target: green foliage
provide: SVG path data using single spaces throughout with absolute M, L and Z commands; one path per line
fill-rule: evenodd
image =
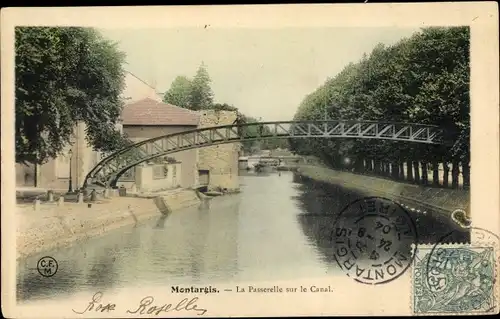
M 470 124 L 469 77 L 469 27 L 433 27 L 423 29 L 408 39 L 404 39 L 392 46 L 387 47 L 381 44 L 375 47 L 369 56 L 365 56 L 357 63 L 348 65 L 336 76 L 327 80 L 322 86 L 304 98 L 295 115 L 295 120 L 312 119 L 322 119 L 326 110 L 330 119 L 379 120 L 399 122 L 409 122 L 439 125 L 451 135 L 447 136 L 456 142 L 450 147 L 423 146 L 410 143 L 396 143 L 391 141 L 306 139 L 290 140 L 292 150 L 297 153 L 318 156 L 333 166 L 339 165 L 339 159 L 346 156 L 356 159 L 366 158 L 390 161 L 401 161 L 410 159 L 423 161 L 460 159 L 468 161 L 470 154 L 470 143 L 469 138 Z
M 190 79 L 184 76 L 178 76 L 172 83 L 170 89 L 165 93 L 163 101 L 183 108 L 190 108 L 191 81 Z
M 169 90 L 165 94 L 163 100 L 165 103 L 169 103 L 184 108 L 194 110 L 209 109 L 215 107 L 222 109 L 225 107 L 231 108 L 231 106 L 224 104 L 217 104 L 213 105 L 213 93 L 211 87 L 211 80 L 206 67 L 203 61 L 192 80 L 185 76 L 179 76 L 173 81 Z
M 287 140 L 283 139 L 266 139 L 264 140 L 247 140 L 242 143 L 242 147 L 243 151 L 247 154 L 256 152 L 260 150 L 273 150 L 279 148 L 283 149 L 287 149 L 289 145 Z M 259 126 L 248 126 L 244 128 L 246 134 L 250 136 L 255 136 L 258 134 Z M 243 115 L 243 123 L 254 123 L 263 122 L 259 119 L 254 118 L 248 116 Z M 271 131 L 269 127 L 264 125 L 262 129 L 262 134 L 264 135 L 271 134 Z
M 211 80 L 206 67 L 202 61 L 202 63 L 192 81 L 191 86 L 190 100 L 189 104 L 191 109 L 196 110 L 207 109 L 211 107 L 213 102 L 213 94 L 212 90 L 210 86 Z
M 16 161 L 22 163 L 42 163 L 49 159 L 57 156 L 70 141 L 75 123 L 79 121 L 86 123 L 87 140 L 97 150 L 108 152 L 118 148 L 127 141 L 114 130 L 123 106 L 120 96 L 124 85 L 124 73 L 122 66 L 125 56 L 117 50 L 116 45 L 103 38 L 94 29 L 75 27 L 16 27 L 15 32 L 15 74 L 16 90 L 15 94 L 16 128 Z
M 195 76 L 192 80 L 184 76 L 178 76 L 172 83 L 170 88 L 165 94 L 163 101 L 177 106 L 193 110 L 210 109 L 220 111 L 228 111 L 237 112 L 244 123 L 253 123 L 258 122 L 258 120 L 240 113 L 237 107 L 226 103 L 213 103 L 213 94 L 210 86 L 211 82 L 207 69 L 203 61 Z M 289 143 L 285 140 L 278 140 L 250 141 L 243 142 L 243 149 L 246 153 L 262 149 L 266 149 L 287 148 Z M 247 129 L 249 134 L 256 134 L 258 127 L 249 127 Z M 270 128 L 264 127 L 264 132 L 268 132 Z
M 246 154 L 251 153 L 255 151 L 260 149 L 260 144 L 256 141 L 251 141 L 247 140 L 242 142 L 242 149 Z M 250 136 L 256 135 L 257 133 L 258 128 L 255 126 L 248 126 L 246 127 L 245 128 L 245 133 L 249 135 Z M 255 118 L 251 117 L 241 114 L 243 123 L 255 123 L 259 121 Z
M 266 140 L 260 141 L 260 149 L 265 150 L 283 149 L 288 149 L 289 145 L 287 140 L 285 139 L 268 139 Z M 266 128 L 265 126 L 265 130 L 268 130 L 267 126 Z
M 235 107 L 226 103 L 215 103 L 209 108 L 211 109 L 221 111 L 227 111 L 238 112 L 238 109 Z

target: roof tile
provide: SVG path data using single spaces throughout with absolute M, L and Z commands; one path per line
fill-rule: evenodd
M 123 125 L 176 125 L 197 126 L 199 121 L 199 114 L 196 112 L 169 104 L 156 101 L 150 98 L 147 98 L 125 105 L 122 114 Z

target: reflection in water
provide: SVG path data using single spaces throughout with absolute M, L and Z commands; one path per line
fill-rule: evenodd
M 235 283 L 239 281 L 278 280 L 296 279 L 300 277 L 322 276 L 330 272 L 338 274 L 338 267 L 333 259 L 335 245 L 331 242 L 333 226 L 340 211 L 348 204 L 363 195 L 337 187 L 297 180 L 290 171 L 265 175 L 255 174 L 241 177 L 242 193 L 214 198 L 200 205 L 153 219 L 143 225 L 126 227 L 111 232 L 102 237 L 75 244 L 71 247 L 47 252 L 18 262 L 17 296 L 20 301 L 64 297 L 80 292 L 94 293 L 98 289 L 103 292 L 111 288 L 202 284 Z M 468 235 L 443 216 L 430 212 L 426 215 L 413 215 L 421 243 L 431 243 L 451 230 L 458 230 L 449 241 L 463 241 Z M 48 278 L 40 276 L 36 269 L 38 258 L 49 255 L 59 262 L 59 269 L 55 276 Z
M 51 251 L 28 258 L 18 263 L 17 299 L 24 300 L 45 299 L 56 295 L 63 296 L 86 290 L 103 290 L 130 285 L 155 285 L 196 283 L 207 280 L 206 275 L 216 276 L 218 272 L 222 272 L 228 277 L 237 272 L 237 226 L 239 202 L 236 197 L 228 201 L 214 201 L 211 206 L 189 208 L 167 216 L 160 216 L 139 227 L 129 226 L 109 233 L 102 237 L 90 239 L 83 243 L 78 243 L 70 248 Z M 38 259 L 46 255 L 52 256 L 58 261 L 59 267 L 55 276 L 46 278 L 39 275 L 36 268 Z M 231 239 L 221 238 L 221 234 Z
M 298 189 L 300 190 L 299 195 L 295 198 L 304 213 L 298 214 L 298 219 L 306 236 L 310 242 L 316 246 L 321 253 L 323 260 L 328 263 L 335 263 L 334 253 L 335 251 L 335 246 L 332 242 L 332 238 L 331 234 L 334 229 L 334 225 L 337 221 L 338 213 L 351 202 L 362 197 L 362 195 L 343 190 L 339 187 L 304 181 L 295 178 L 294 180 L 301 183 Z
M 165 227 L 165 223 L 167 220 L 168 215 L 161 215 L 158 219 L 155 226 L 156 229 L 164 229 Z
M 332 234 L 335 230 L 335 225 L 344 224 L 349 224 L 353 222 L 348 216 L 342 216 L 342 220 L 339 220 L 339 213 L 351 203 L 365 197 L 362 193 L 346 190 L 338 186 L 331 185 L 302 180 L 296 177 L 294 181 L 302 183 L 299 185 L 300 193 L 295 199 L 298 201 L 298 205 L 303 209 L 303 213 L 299 214 L 298 219 L 306 236 L 321 252 L 323 259 L 330 263 L 335 263 L 335 255 L 336 246 Z M 453 233 L 447 238 L 447 242 L 470 242 L 470 235 L 469 231 L 462 229 L 449 218 L 439 213 L 428 211 L 425 215 L 421 213 L 409 212 L 409 215 L 412 219 L 416 228 L 416 232 L 418 240 L 418 244 L 431 244 L 435 243 L 445 235 L 453 231 Z M 405 243 L 405 250 L 409 251 L 410 246 L 414 241 Z
M 239 176 L 244 177 L 244 176 L 259 177 L 267 177 L 272 176 L 276 173 L 269 171 L 263 171 L 257 172 L 254 170 L 239 170 Z M 281 176 L 281 174 L 278 175 Z

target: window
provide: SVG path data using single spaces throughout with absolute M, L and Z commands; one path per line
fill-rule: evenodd
M 163 179 L 167 177 L 168 173 L 168 166 L 166 165 L 155 165 L 153 168 L 153 178 L 156 179 Z

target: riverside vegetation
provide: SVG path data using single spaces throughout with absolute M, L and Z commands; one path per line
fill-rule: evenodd
M 359 62 L 347 65 L 342 71 L 304 98 L 295 115 L 295 120 L 321 120 L 325 119 L 366 120 L 385 122 L 408 122 L 437 125 L 443 128 L 452 143 L 445 145 L 431 145 L 383 140 L 297 139 L 289 139 L 291 151 L 303 155 L 312 155 L 318 157 L 328 166 L 335 169 L 348 169 L 356 173 L 370 174 L 398 180 L 404 180 L 415 184 L 468 189 L 470 185 L 470 160 L 469 35 L 469 27 L 425 27 L 419 32 L 390 46 L 377 45 L 369 55 L 365 55 Z M 463 178 L 462 186 L 458 183 L 461 170 Z M 351 158 L 351 163 L 346 165 L 344 158 Z

